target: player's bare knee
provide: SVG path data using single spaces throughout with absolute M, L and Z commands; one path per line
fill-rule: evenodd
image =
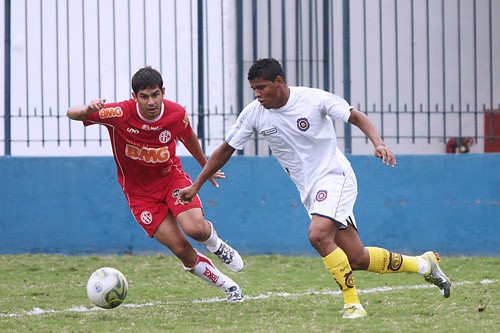
M 317 230 L 311 229 L 313 230 L 310 229 L 308 234 L 309 240 L 312 246 L 316 249 L 322 248 L 327 244 L 333 243 L 331 237 L 328 237 L 328 234 Z
M 193 224 L 188 226 L 188 227 L 183 228 L 185 233 L 191 238 L 198 242 L 203 242 L 207 240 L 210 236 L 210 230 L 207 230 L 207 228 L 205 228 L 203 224 L 201 224 L 193 223 Z

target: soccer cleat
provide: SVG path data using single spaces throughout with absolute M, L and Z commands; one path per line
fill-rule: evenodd
M 365 317 L 367 316 L 367 312 L 366 312 L 361 304 L 356 304 L 352 303 L 354 304 L 344 304 L 344 309 L 343 318 L 352 319 L 358 318 Z
M 244 268 L 244 264 L 242 259 L 238 252 L 226 243 L 222 242 L 218 250 L 213 253 L 232 271 L 235 272 L 240 272 Z
M 440 259 L 439 254 L 429 251 L 420 256 L 423 258 L 429 263 L 429 272 L 423 275 L 426 281 L 435 285 L 439 288 L 442 295 L 447 299 L 450 295 L 451 283 L 449 279 L 440 268 L 439 263 Z
M 239 286 L 235 285 L 235 286 L 228 288 L 226 292 L 226 298 L 228 302 L 241 302 L 244 300 L 242 292 Z

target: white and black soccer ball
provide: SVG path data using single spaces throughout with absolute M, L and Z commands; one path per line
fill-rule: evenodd
M 88 280 L 87 287 L 87 293 L 91 302 L 97 306 L 105 309 L 109 309 L 117 307 L 125 300 L 128 290 L 128 283 L 124 275 L 116 269 L 108 267 L 103 267 L 95 271 Z

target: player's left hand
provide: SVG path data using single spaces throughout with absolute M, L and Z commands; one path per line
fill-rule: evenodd
M 377 158 L 381 158 L 383 162 L 384 163 L 393 167 L 395 167 L 396 163 L 396 159 L 394 155 L 390 149 L 385 146 L 376 146 L 374 154 Z
M 216 182 L 214 178 L 223 179 L 225 179 L 225 173 L 220 170 L 218 170 L 213 176 L 209 178 L 209 180 L 212 184 L 214 187 L 218 188 L 219 186 L 217 182 Z

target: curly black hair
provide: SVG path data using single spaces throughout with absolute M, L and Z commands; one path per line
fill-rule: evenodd
M 285 73 L 281 65 L 276 59 L 272 58 L 262 58 L 264 59 L 259 59 L 256 63 L 252 65 L 248 72 L 247 79 L 250 81 L 257 78 L 261 78 L 270 81 L 274 81 L 280 75 L 285 81 Z

